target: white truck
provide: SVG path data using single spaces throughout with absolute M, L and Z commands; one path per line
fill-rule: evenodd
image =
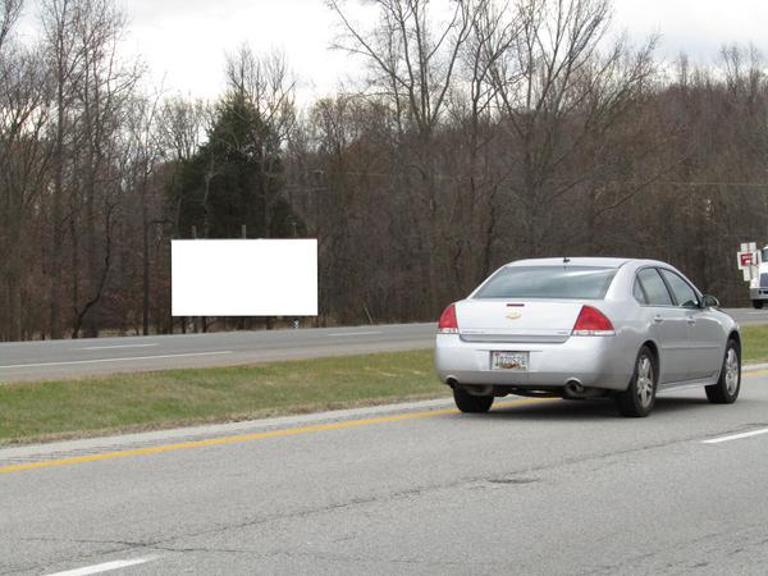
M 744 280 L 749 282 L 750 298 L 753 304 L 754 308 L 759 309 L 763 308 L 764 304 L 768 303 L 768 244 L 760 250 L 757 249 L 755 243 L 741 244 L 741 249 L 738 253 L 738 268 L 743 271 Z

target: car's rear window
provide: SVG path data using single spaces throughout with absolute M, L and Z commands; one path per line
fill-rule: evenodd
M 535 298 L 574 299 L 603 299 L 616 273 L 616 268 L 579 266 L 508 266 L 500 269 L 473 297 L 482 299 L 499 298 L 514 299 Z

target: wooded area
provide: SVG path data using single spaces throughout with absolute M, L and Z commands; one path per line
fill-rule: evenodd
M 523 257 L 601 255 L 659 258 L 678 266 L 701 287 L 731 305 L 747 304 L 747 291 L 734 263 L 739 242 L 765 241 L 768 234 L 768 82 L 761 57 L 750 47 L 724 47 L 716 67 L 691 64 L 683 55 L 673 65 L 655 60 L 655 39 L 634 47 L 612 26 L 610 0 L 371 0 L 377 18 L 358 24 L 342 0 L 327 2 L 343 30 L 337 45 L 367 69 L 367 84 L 298 106 L 289 62 L 278 53 L 259 55 L 244 47 L 227 59 L 227 90 L 216 103 L 147 93 L 142 65 L 119 57 L 119 38 L 130 31 L 113 0 L 42 0 L 42 35 L 35 43 L 23 42 L 15 32 L 23 0 L 0 0 L 0 341 L 266 326 L 272 323 L 242 319 L 184 321 L 170 318 L 170 239 L 175 238 L 264 238 L 317 237 L 320 245 L 320 324 L 433 320 L 446 303 L 464 296 L 499 264 Z

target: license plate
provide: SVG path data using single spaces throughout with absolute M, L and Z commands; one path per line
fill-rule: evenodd
M 491 370 L 498 370 L 522 372 L 528 372 L 529 353 L 527 352 L 491 351 Z

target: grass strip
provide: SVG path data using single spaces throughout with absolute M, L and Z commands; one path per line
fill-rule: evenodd
M 180 426 L 211 422 L 224 422 L 288 414 L 295 414 L 415 399 L 431 398 L 447 394 L 448 390 L 434 375 L 432 350 L 280 362 L 245 366 L 123 374 L 75 380 L 0 385 L 0 444 L 59 439 Z
M 754 325 L 746 325 L 741 327 L 742 339 L 743 343 L 742 360 L 745 363 L 761 363 L 768 362 L 768 324 L 758 324 Z

